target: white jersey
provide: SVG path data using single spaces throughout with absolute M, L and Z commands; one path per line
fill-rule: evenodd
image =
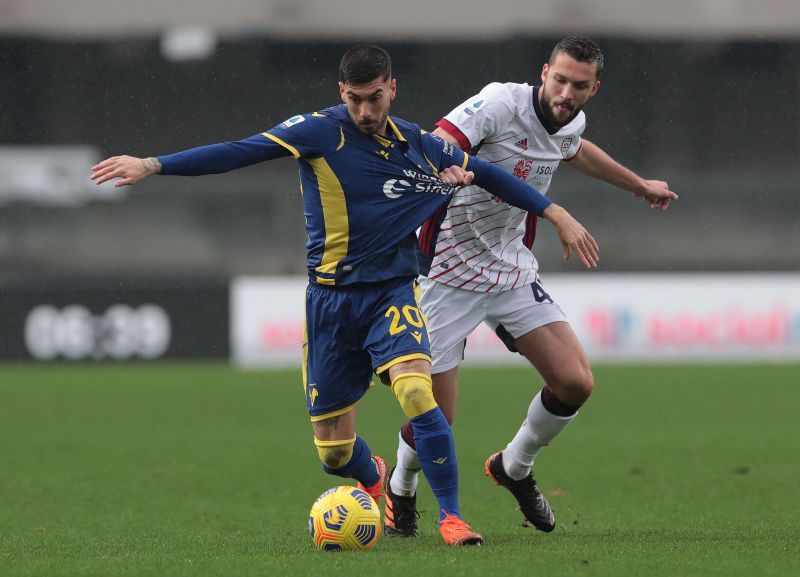
M 427 278 L 450 286 L 478 292 L 497 292 L 532 284 L 537 278 L 538 264 L 531 250 L 536 226 L 536 216 L 506 203 L 476 185 L 460 189 L 446 208 L 431 217 L 421 230 L 420 243 L 423 255 L 434 255 Z M 578 152 L 586 122 L 584 113 L 580 112 L 570 123 L 554 132 L 549 132 L 538 105 L 538 87 L 513 83 L 490 83 L 477 95 L 467 100 L 436 124 L 457 139 L 464 150 L 473 152 L 480 159 L 498 166 L 546 194 L 552 177 L 562 159 L 569 160 Z

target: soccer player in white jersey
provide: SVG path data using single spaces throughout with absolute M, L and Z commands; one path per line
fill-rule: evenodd
M 587 358 L 561 309 L 539 282 L 537 262 L 531 250 L 536 228 L 536 217 L 506 203 L 476 186 L 467 186 L 423 225 L 420 234 L 423 268 L 421 307 L 427 315 L 433 360 L 433 389 L 436 400 L 451 424 L 456 414 L 458 366 L 463 357 L 467 337 L 481 322 L 486 322 L 511 350 L 523 354 L 543 377 L 546 386 L 533 397 L 521 427 L 504 449 L 486 460 L 486 474 L 513 494 L 527 520 L 546 533 L 555 528 L 554 513 L 534 481 L 531 471 L 536 455 L 570 423 L 594 389 L 594 380 Z M 464 101 L 438 123 L 434 134 L 488 162 L 496 164 L 545 193 L 561 160 L 592 177 L 601 179 L 644 199 L 655 209 L 665 210 L 677 196 L 663 181 L 645 179 L 621 165 L 582 135 L 587 123 L 582 108 L 599 89 L 604 56 L 597 45 L 589 39 L 572 37 L 559 41 L 541 72 L 541 85 L 490 83 L 478 94 Z M 408 422 L 401 429 L 397 465 L 387 482 L 386 535 L 409 536 L 417 535 L 415 499 L 419 465 Z

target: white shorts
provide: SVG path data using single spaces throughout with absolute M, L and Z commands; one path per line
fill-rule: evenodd
M 503 341 L 510 350 L 516 352 L 512 342 L 535 329 L 554 322 L 567 322 L 566 316 L 561 309 L 545 291 L 538 280 L 531 285 L 505 291 L 488 293 L 470 291 L 452 287 L 421 277 L 419 283 L 422 290 L 420 306 L 427 319 L 427 325 L 431 346 L 433 373 L 442 373 L 458 366 L 463 358 L 467 337 L 481 322 L 485 322 Z

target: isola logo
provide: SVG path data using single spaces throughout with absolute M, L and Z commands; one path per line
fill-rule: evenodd
M 387 197 L 392 199 L 400 197 L 404 193 L 409 191 L 412 187 L 411 183 L 405 180 L 393 179 L 389 179 L 383 186 L 383 192 Z

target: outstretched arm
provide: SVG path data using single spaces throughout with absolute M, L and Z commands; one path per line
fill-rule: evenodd
M 628 191 L 650 203 L 651 207 L 664 211 L 668 208 L 671 201 L 677 199 L 678 195 L 670 190 L 667 182 L 658 180 L 647 180 L 617 162 L 599 147 L 586 139 L 582 139 L 582 145 L 578 153 L 566 163 L 592 177 L 600 179 Z
M 97 185 L 117 177 L 116 187 L 136 184 L 148 176 L 158 174 L 191 176 L 223 173 L 263 161 L 289 155 L 288 150 L 262 134 L 244 139 L 202 146 L 159 157 L 140 158 L 129 156 L 117 156 L 111 157 L 92 167 L 91 178 Z

